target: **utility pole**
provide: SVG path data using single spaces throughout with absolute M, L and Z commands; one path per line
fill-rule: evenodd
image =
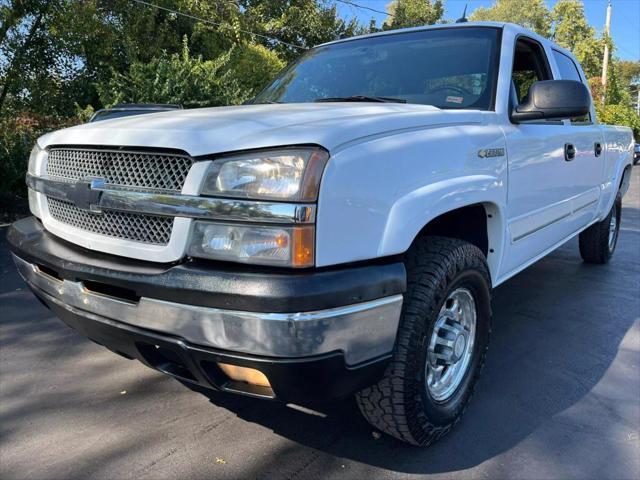
M 607 43 L 605 43 L 603 62 L 602 79 L 602 85 L 603 89 L 602 97 L 603 95 L 602 101 L 604 102 L 606 94 L 607 82 L 607 78 L 609 58 L 609 49 L 608 44 L 610 33 L 610 29 L 611 17 L 612 9 L 611 0 L 609 0 L 606 13 L 605 31 Z

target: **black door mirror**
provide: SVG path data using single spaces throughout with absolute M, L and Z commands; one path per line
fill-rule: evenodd
M 546 81 L 539 81 L 532 84 L 527 95 L 519 105 L 515 107 L 511 113 L 511 120 L 515 123 L 530 120 L 564 119 L 583 116 L 589 113 L 591 102 L 589 91 L 585 85 L 578 81 L 566 80 L 550 80 Z

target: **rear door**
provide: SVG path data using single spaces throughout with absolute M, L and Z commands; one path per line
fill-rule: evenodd
M 577 205 L 593 215 L 585 215 L 587 224 L 593 219 L 596 213 L 605 164 L 603 130 L 594 123 L 593 112 L 582 117 L 569 119 L 565 123 L 570 131 L 569 140 L 575 148 L 576 154 L 573 161 L 574 167 L 568 180 L 571 189 L 578 195 L 582 196 L 588 203 Z M 561 79 L 578 81 L 587 85 L 586 79 L 575 62 L 569 55 L 554 49 L 552 53 L 556 66 L 555 79 Z

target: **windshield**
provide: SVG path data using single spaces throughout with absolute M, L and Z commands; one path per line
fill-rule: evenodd
M 498 58 L 499 30 L 495 28 L 469 27 L 465 28 L 446 28 L 385 35 L 327 45 L 312 49 L 287 68 L 264 90 L 255 99 L 253 103 L 292 103 L 321 101 L 327 99 L 342 101 L 363 101 L 383 98 L 409 103 L 427 104 L 442 108 L 469 108 L 487 110 L 493 108 L 493 99 L 498 70 Z

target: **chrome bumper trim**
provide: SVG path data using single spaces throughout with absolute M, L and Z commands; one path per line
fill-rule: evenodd
M 91 185 L 90 190 L 95 193 L 95 203 L 91 203 L 90 210 L 98 214 L 104 209 L 152 215 L 234 221 L 271 223 L 302 224 L 315 222 L 316 208 L 314 204 L 300 204 L 241 200 L 169 193 L 136 191 L 108 188 L 108 185 L 96 184 Z M 75 203 L 77 187 L 75 182 L 64 181 L 45 176 L 39 177 L 27 174 L 26 181 L 28 188 L 60 200 Z
M 180 337 L 194 344 L 248 354 L 289 358 L 310 356 L 339 351 L 343 352 L 347 366 L 355 365 L 389 353 L 393 350 L 403 299 L 402 295 L 395 295 L 353 305 L 317 311 L 293 313 L 263 313 L 236 311 L 188 305 L 142 297 L 138 302 L 134 303 L 90 291 L 80 282 L 56 279 L 43 272 L 35 265 L 13 256 L 19 272 L 32 289 L 54 303 L 75 313 L 80 312 L 94 319 L 98 317 Z

